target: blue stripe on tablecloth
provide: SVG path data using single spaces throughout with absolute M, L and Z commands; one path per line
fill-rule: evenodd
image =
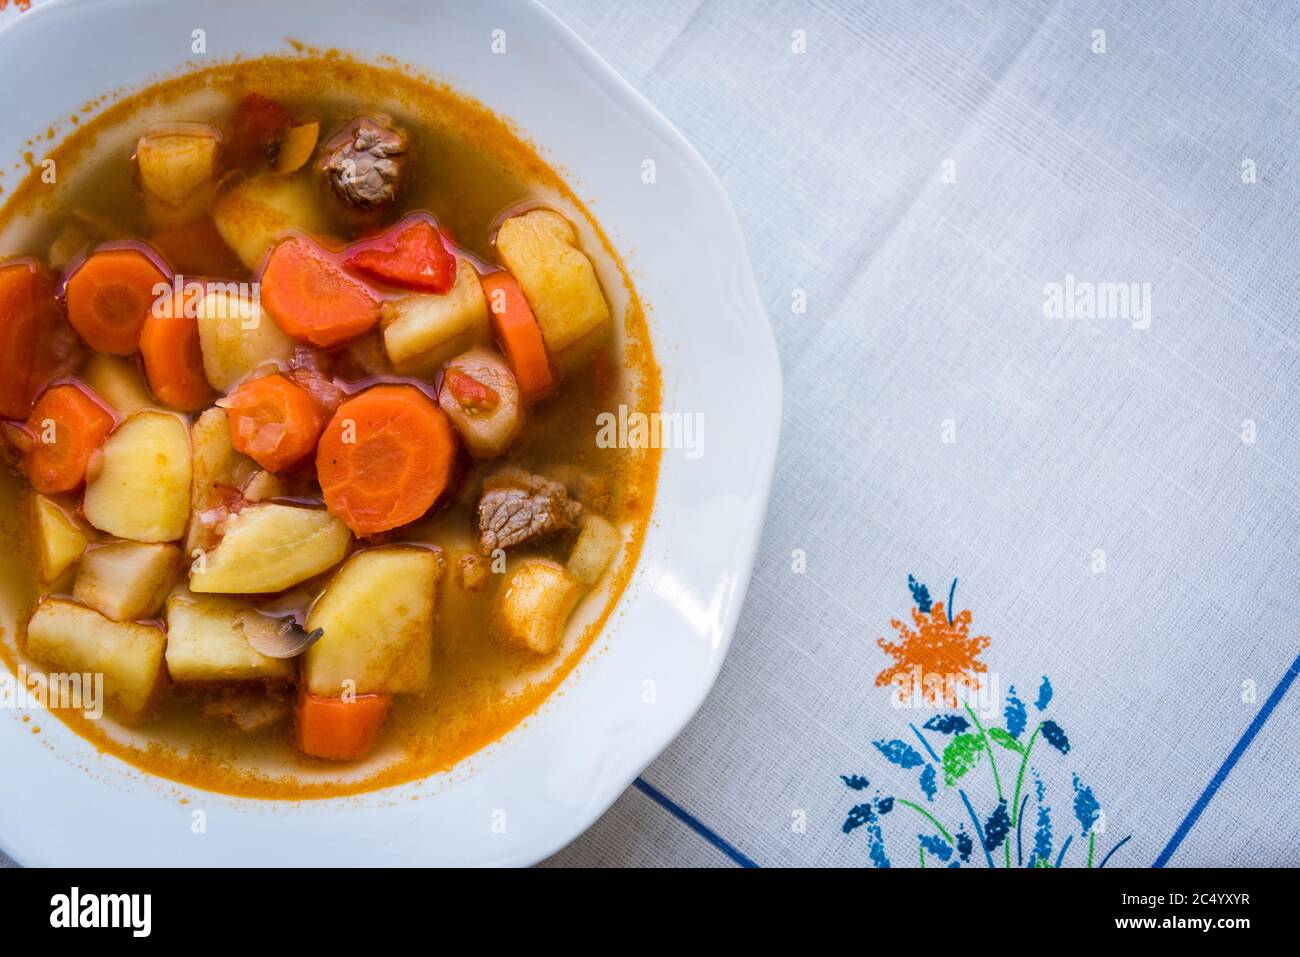
M 1298 655 L 1195 803 L 1166 846 L 1154 862 L 1153 867 L 1160 868 L 1166 864 L 1179 847 L 1239 760 L 1253 742 L 1255 738 L 1300 673 L 1300 657 Z
M 632 785 L 685 824 L 741 867 L 758 868 L 758 864 L 692 815 L 642 778 L 638 777 Z

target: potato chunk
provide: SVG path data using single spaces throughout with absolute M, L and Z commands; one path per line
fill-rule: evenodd
M 218 232 L 249 270 L 255 269 L 275 241 L 287 232 L 297 230 L 308 233 L 324 233 L 327 227 L 320 194 L 309 181 L 300 174 L 287 177 L 268 173 L 245 180 L 219 197 L 212 209 L 212 216 Z
M 441 553 L 424 547 L 399 545 L 368 549 L 353 556 L 333 580 L 313 607 L 306 624 L 306 630 L 324 629 L 324 635 L 304 654 L 304 672 L 309 692 L 320 696 L 339 696 L 346 687 L 358 694 L 418 692 L 426 690 L 430 682 L 435 592 L 444 570 Z M 349 679 L 355 686 L 344 686 Z
M 98 474 L 88 480 L 82 512 L 92 525 L 114 536 L 145 542 L 175 541 L 184 534 L 190 509 L 192 466 L 188 432 L 182 419 L 169 413 L 148 410 L 135 413 L 110 434 L 101 448 Z M 91 472 L 95 472 L 96 464 L 92 459 Z
M 242 490 L 242 494 L 245 501 L 254 503 L 284 496 L 287 492 L 284 480 L 272 472 L 265 470 L 257 470 L 245 483 Z
M 552 654 L 560 645 L 568 619 L 583 591 L 583 585 L 563 567 L 552 561 L 544 559 L 527 559 L 508 574 L 497 596 L 493 613 L 493 624 L 498 635 L 511 645 L 542 655 Z
M 587 511 L 580 520 L 580 532 L 571 552 L 567 565 L 569 572 L 583 584 L 587 586 L 594 585 L 614 557 L 622 543 L 622 537 L 618 528 L 597 514 Z
M 522 289 L 538 321 L 548 352 L 555 356 L 607 325 L 610 319 L 610 311 L 591 262 L 577 246 L 576 232 L 567 219 L 552 210 L 538 209 L 506 220 L 499 230 L 496 242 L 499 255 Z
M 218 169 L 220 134 L 214 127 L 189 123 L 176 123 L 157 128 L 142 136 L 137 143 L 136 156 L 143 188 L 151 197 L 179 206 L 198 190 L 214 180 Z
M 221 392 L 227 392 L 261 366 L 288 362 L 293 353 L 294 344 L 275 323 L 264 315 L 258 302 L 249 302 L 221 290 L 209 290 L 200 306 L 197 319 L 204 370 L 208 383 Z
M 136 159 L 144 192 L 144 205 L 148 218 L 155 228 L 164 230 L 181 227 L 203 217 L 217 192 L 220 154 L 220 133 L 215 127 L 192 123 L 173 123 L 154 128 L 137 142 Z
M 92 547 L 84 556 L 76 578 L 73 594 L 75 598 L 118 622 L 149 618 L 155 614 L 179 577 L 182 559 L 179 548 L 169 544 L 122 541 Z
M 86 384 L 120 416 L 128 416 L 139 410 L 152 407 L 156 404 L 139 370 L 129 358 L 96 352 L 88 361 L 81 374 Z
M 384 303 L 381 309 L 381 323 L 384 345 L 389 359 L 399 374 L 432 378 L 446 360 L 477 345 L 490 343 L 490 327 L 487 303 L 477 272 L 468 260 L 459 259 L 454 285 L 447 293 L 412 295 Z
M 63 224 L 51 242 L 46 255 L 46 260 L 52 269 L 62 272 L 81 252 L 94 243 L 97 237 L 90 226 L 79 219 L 73 218 Z
M 215 180 L 200 188 L 181 204 L 167 203 L 147 193 L 144 194 L 144 207 L 149 224 L 156 234 L 177 230 L 194 225 L 204 218 L 213 201 L 217 191 L 217 183 Z
M 242 623 L 244 615 L 255 611 L 249 603 L 238 599 L 195 595 L 181 588 L 167 599 L 167 623 L 166 664 L 172 680 L 178 683 L 259 680 L 292 680 L 297 672 L 293 659 L 270 658 L 256 651 L 249 643 Z
M 154 625 L 114 622 L 94 610 L 65 599 L 47 598 L 40 603 L 28 624 L 25 650 L 34 659 L 54 671 L 103 673 L 104 693 L 109 703 L 125 720 L 137 720 L 144 715 L 164 680 L 162 664 L 165 640 L 162 629 Z
M 275 165 L 276 172 L 283 174 L 291 173 L 303 167 L 311 159 L 319 139 L 320 125 L 317 121 L 306 121 L 289 127 L 285 132 L 278 148 Z
M 255 594 L 281 591 L 327 570 L 343 559 L 352 537 L 344 523 L 324 510 L 270 503 L 247 506 L 226 521 L 224 534 L 214 548 L 196 561 L 191 568 L 190 587 L 193 592 L 208 593 Z
M 37 494 L 33 496 L 33 515 L 35 539 L 39 560 L 42 583 L 49 584 L 56 580 L 81 557 L 89 542 L 88 530 L 74 517 L 49 498 Z
M 192 505 L 196 509 L 208 508 L 221 499 L 220 488 L 240 488 L 258 469 L 256 463 L 233 448 L 228 416 L 223 409 L 213 408 L 205 411 L 196 419 L 191 429 L 191 442 L 193 453 Z
M 259 467 L 250 459 L 233 449 L 228 416 L 223 409 L 213 408 L 205 411 L 195 420 L 190 433 L 192 452 L 191 513 L 185 541 L 185 555 L 193 557 L 195 550 L 207 551 L 214 547 L 219 537 L 213 525 L 217 517 L 209 512 L 226 502 L 234 489 L 239 489 L 253 477 Z

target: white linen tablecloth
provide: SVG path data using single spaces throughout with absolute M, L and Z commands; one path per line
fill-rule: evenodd
M 990 674 L 1026 704 L 1022 748 L 1039 722 L 1053 720 L 1070 744 L 1064 755 L 1039 735 L 1022 782 L 1029 798 L 1012 862 L 1030 860 L 1038 828 L 1037 779 L 1050 812 L 1051 861 L 1079 867 L 1121 845 L 1108 865 L 1300 865 L 1300 688 L 1284 693 L 1299 664 L 1297 574 L 1300 380 L 1300 7 L 1289 3 L 655 2 L 548 1 L 549 5 L 667 115 L 718 171 L 739 211 L 783 358 L 787 404 L 775 488 L 754 580 L 720 682 L 690 727 L 595 827 L 550 861 L 562 865 L 620 864 L 918 865 L 921 837 L 937 833 L 904 799 L 974 837 L 964 790 L 983 829 L 998 807 L 987 757 L 949 787 L 937 760 L 954 737 L 922 728 L 926 715 L 897 709 L 874 677 L 892 664 L 875 639 L 897 640 L 891 618 L 913 625 L 909 573 L 946 604 L 952 580 Z M 1138 283 L 1139 294 L 1116 319 L 1046 318 L 1047 287 L 1073 279 L 1076 305 L 1087 283 Z M 1021 756 L 993 746 L 1009 800 Z M 939 771 L 933 802 L 924 795 L 924 763 Z M 1035 708 L 1044 675 L 1054 690 L 1046 709 Z M 1005 862 L 976 845 L 968 863 Z M 1149 284 L 1149 325 L 1141 314 L 1142 284 Z
M 738 209 L 782 354 L 787 404 L 774 494 L 748 600 L 718 685 L 687 730 L 590 831 L 552 859 L 550 865 L 812 865 L 1050 863 L 1127 865 L 1300 865 L 1300 714 L 1297 564 L 1300 374 L 1300 7 L 1287 3 L 807 2 L 803 0 L 548 0 L 549 6 L 675 123 L 719 173 Z M 982 663 L 1002 696 L 980 725 L 894 707 L 875 677 L 896 663 L 876 642 L 920 627 L 898 662 L 930 639 L 963 671 Z M 946 618 L 954 578 L 956 611 L 970 610 L 969 634 Z M 1113 318 L 1087 318 L 1086 297 L 1096 292 Z M 1049 318 L 1055 288 L 1076 307 Z

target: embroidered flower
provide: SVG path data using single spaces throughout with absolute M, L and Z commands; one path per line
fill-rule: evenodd
M 917 751 L 904 741 L 897 739 L 886 741 L 882 739 L 873 742 L 875 747 L 892 763 L 902 768 L 907 769 L 918 767 L 925 762 Z
M 984 725 L 969 704 L 964 705 L 968 716 L 947 711 L 931 715 L 922 726 L 907 724 L 921 751 L 907 738 L 878 738 L 872 744 L 886 762 L 906 770 L 920 768 L 917 780 L 928 807 L 904 795 L 896 797 L 874 792 L 872 799 L 851 807 L 841 828 L 846 834 L 857 831 L 866 838 L 869 865 L 889 868 L 883 827 L 899 818 L 924 825 L 922 834 L 908 827 L 906 836 L 916 833 L 917 847 L 903 858 L 928 866 L 960 867 L 974 863 L 995 867 L 1104 866 L 1132 835 L 1104 849 L 1096 826 L 1103 812 L 1095 793 L 1074 774 L 1073 812 L 1088 846 L 1068 860 L 1074 837 L 1067 832 L 1058 850 L 1046 789 L 1036 766 L 1040 760 L 1071 754 L 1071 742 L 1058 722 L 1040 716 L 1054 699 L 1054 688 L 1043 675 L 1033 702 L 1034 717 L 1014 684 L 1009 686 L 1003 713 L 1004 726 Z M 901 693 L 919 682 L 922 703 L 961 710 L 961 689 L 977 690 L 987 666 L 980 658 L 991 639 L 970 634 L 971 611 L 949 618 L 943 602 L 934 602 L 926 585 L 909 576 L 908 585 L 914 602 L 911 624 L 892 620 L 898 641 L 877 640 L 894 665 L 877 675 L 876 686 L 895 685 Z M 1023 818 L 1030 800 L 1021 787 L 1027 771 L 1032 773 L 1037 800 L 1032 846 L 1022 846 Z M 864 774 L 841 774 L 843 785 L 857 793 L 872 786 Z M 975 809 L 981 801 L 994 797 L 983 789 L 991 784 L 998 803 L 983 821 Z M 951 813 L 963 816 L 964 822 L 942 820 Z M 947 601 L 952 606 L 956 579 Z
M 997 807 L 984 825 L 984 845 L 987 850 L 992 851 L 996 850 L 1000 847 L 1010 830 L 1011 823 L 1006 800 L 1004 799 L 999 802 Z
M 923 850 L 941 861 L 947 862 L 953 853 L 951 845 L 941 837 L 937 835 L 918 835 L 918 840 Z
M 1036 778 L 1035 782 L 1037 806 L 1037 813 L 1034 849 L 1032 853 L 1030 862 L 1031 866 L 1044 866 L 1051 863 L 1053 840 L 1051 821 L 1051 809 L 1045 802 L 1045 789 L 1041 779 Z
M 1035 706 L 1037 710 L 1041 711 L 1047 708 L 1053 696 L 1053 688 L 1047 676 L 1043 676 Z
M 937 793 L 937 773 L 935 767 L 931 764 L 927 763 L 924 769 L 921 773 L 919 782 L 923 792 L 926 796 L 928 801 L 933 802 L 935 794 Z
M 1027 712 L 1025 704 L 1016 694 L 1015 685 L 1009 687 L 1008 699 L 1004 709 L 1004 716 L 1006 723 L 1006 730 L 1013 739 L 1018 739 L 1025 728 L 1027 721 Z
M 918 597 L 918 606 L 911 611 L 913 628 L 897 618 L 890 621 L 900 640 L 891 642 L 882 637 L 877 643 L 885 653 L 894 659 L 894 666 L 879 672 L 875 681 L 877 688 L 894 684 L 911 685 L 915 671 L 919 669 L 923 686 L 922 696 L 929 704 L 957 706 L 957 687 L 976 689 L 978 680 L 975 675 L 987 672 L 987 665 L 978 658 L 991 641 L 988 636 L 970 634 L 971 612 L 967 608 L 951 620 L 943 602 L 929 602 L 928 589 L 909 578 L 913 595 Z
M 1072 777 L 1075 794 L 1074 803 L 1074 810 L 1075 816 L 1081 827 L 1081 833 L 1086 836 L 1099 817 L 1101 808 L 1099 803 L 1090 787 L 1083 786 L 1077 774 Z

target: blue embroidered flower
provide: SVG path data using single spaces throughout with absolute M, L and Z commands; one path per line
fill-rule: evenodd
M 1041 779 L 1036 779 L 1037 814 L 1034 849 L 1030 858 L 1030 867 L 1037 866 L 1037 861 L 1051 862 L 1052 842 L 1051 810 L 1049 806 L 1044 803 L 1045 789 Z
M 1051 701 L 1053 696 L 1053 688 L 1047 676 L 1043 676 L 1035 706 L 1037 710 L 1041 711 L 1047 708 Z
M 850 809 L 845 821 L 842 826 L 842 831 L 847 834 L 867 823 L 876 821 L 875 812 L 870 804 L 865 803 L 854 806 Z
M 1049 720 L 1042 722 L 1041 731 L 1044 738 L 1054 747 L 1063 754 L 1068 754 L 1070 747 L 1069 741 L 1064 731 L 1054 721 Z
M 863 790 L 869 786 L 870 782 L 866 777 L 856 774 L 839 776 L 846 786 L 855 791 Z
M 1002 799 L 984 826 L 984 847 L 990 852 L 999 848 L 1010 830 L 1010 820 L 1006 800 Z
M 1100 805 L 1090 787 L 1083 786 L 1077 774 L 1072 777 L 1075 792 L 1074 805 L 1074 813 L 1081 827 L 1081 833 L 1086 836 L 1100 816 Z
M 918 752 L 907 743 L 899 739 L 894 739 L 887 742 L 882 739 L 874 742 L 875 747 L 892 763 L 902 768 L 907 769 L 921 766 L 925 761 Z
M 1015 686 L 1011 685 L 1004 711 L 1007 732 L 1015 739 L 1019 738 L 1027 723 L 1027 713 L 1025 705 L 1016 694 Z
M 928 800 L 932 802 L 937 791 L 937 773 L 934 766 L 927 763 L 920 776 L 920 785 Z
M 964 826 L 959 830 L 956 843 L 959 856 L 962 863 L 968 862 L 973 851 L 974 847 L 974 842 L 966 832 Z
M 932 608 L 932 602 L 927 587 L 915 579 L 910 573 L 908 579 L 908 585 L 913 598 L 919 609 L 922 613 L 929 614 Z
M 879 823 L 872 823 L 868 828 L 868 839 L 871 864 L 877 868 L 890 868 L 891 864 L 885 852 L 882 832 Z
M 918 835 L 918 839 L 922 848 L 931 855 L 942 861 L 948 861 L 952 854 L 952 848 L 940 835 Z
M 880 814 L 888 814 L 894 808 L 894 798 L 891 796 L 877 798 L 876 805 L 876 811 Z
M 934 716 L 927 720 L 923 726 L 926 729 L 945 734 L 963 733 L 970 725 L 966 718 L 955 714 L 942 714 Z

